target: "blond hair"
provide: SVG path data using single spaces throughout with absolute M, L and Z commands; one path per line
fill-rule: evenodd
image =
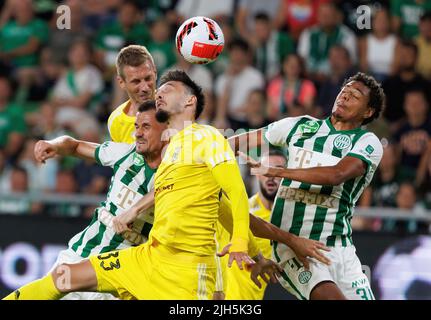
M 117 72 L 120 77 L 124 79 L 124 75 L 123 70 L 124 66 L 131 66 L 136 67 L 141 65 L 149 61 L 153 68 L 155 73 L 157 72 L 153 58 L 148 50 L 145 46 L 137 45 L 129 45 L 129 46 L 122 48 L 117 56 L 116 63 Z

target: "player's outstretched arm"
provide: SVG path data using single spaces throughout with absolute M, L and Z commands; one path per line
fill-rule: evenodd
M 242 265 L 243 261 L 247 264 L 252 264 L 255 262 L 248 256 L 247 251 L 249 239 L 248 237 L 249 221 L 248 199 L 244 184 L 236 161 L 233 160 L 220 163 L 213 168 L 211 172 L 214 178 L 230 200 L 232 209 L 233 227 L 231 242 L 232 244 L 229 251 L 230 255 L 228 266 L 230 267 L 234 259 L 237 263 L 240 269 L 243 269 Z
M 117 234 L 123 234 L 128 231 L 131 232 L 132 230 L 130 226 L 138 217 L 141 212 L 148 209 L 154 205 L 154 190 L 152 190 L 145 195 L 135 204 L 127 210 L 120 215 L 116 216 L 112 219 L 112 226 L 114 230 Z
M 34 150 L 34 154 L 37 161 L 44 163 L 48 159 L 52 158 L 58 155 L 67 156 L 74 156 L 85 159 L 95 160 L 95 151 L 99 144 L 78 140 L 75 139 L 69 136 L 63 136 L 50 140 L 41 140 L 36 143 Z
M 256 237 L 264 238 L 279 242 L 284 244 L 291 248 L 295 252 L 297 256 L 304 265 L 304 267 L 308 269 L 309 265 L 308 257 L 314 258 L 325 264 L 329 265 L 331 261 L 322 254 L 321 250 L 330 251 L 330 249 L 320 242 L 313 240 L 300 237 L 285 231 L 262 219 L 253 215 L 250 215 L 250 228 Z
M 263 128 L 251 131 L 241 134 L 233 136 L 228 139 L 228 141 L 231 147 L 236 155 L 239 150 L 246 151 L 261 146 L 263 141 Z
M 344 182 L 362 175 L 366 172 L 366 164 L 361 159 L 350 156 L 345 157 L 335 165 L 331 166 L 327 166 L 307 168 L 294 168 L 296 169 L 286 168 L 270 167 L 255 161 L 251 158 L 243 153 L 239 152 L 239 155 L 251 166 L 251 175 L 263 175 L 269 177 L 280 177 L 311 184 L 322 185 L 328 185 L 332 186 L 339 185 Z

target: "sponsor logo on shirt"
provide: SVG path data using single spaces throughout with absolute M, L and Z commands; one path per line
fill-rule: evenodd
M 304 134 L 312 134 L 318 131 L 320 126 L 318 122 L 313 120 L 310 120 L 299 126 L 299 130 Z
M 371 145 L 368 145 L 365 149 L 365 151 L 369 154 L 373 153 L 374 149 Z
M 310 205 L 315 205 L 328 208 L 336 208 L 338 203 L 337 198 L 332 196 L 315 193 L 306 190 L 284 187 L 286 186 L 280 186 L 278 193 L 278 197 L 290 201 L 301 202 Z

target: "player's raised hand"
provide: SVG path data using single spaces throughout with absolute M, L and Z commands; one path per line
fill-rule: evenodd
M 258 278 L 259 276 L 267 283 L 272 282 L 277 284 L 277 277 L 279 277 L 281 272 L 283 271 L 281 267 L 275 262 L 269 259 L 267 259 L 262 256 L 260 256 L 256 263 L 251 267 L 251 274 L 250 276 L 254 283 L 260 288 L 262 287 L 261 283 Z
M 290 246 L 304 266 L 308 271 L 309 267 L 309 262 L 308 258 L 314 258 L 323 263 L 329 266 L 331 262 L 322 252 L 322 250 L 329 252 L 330 249 L 320 242 L 313 240 L 300 237 L 295 237 Z
M 46 160 L 52 158 L 57 155 L 57 147 L 49 142 L 45 140 L 40 140 L 35 144 L 34 151 L 34 155 L 36 160 L 44 164 Z
M 137 217 L 136 211 L 133 207 L 119 215 L 114 217 L 112 220 L 112 227 L 116 233 L 121 235 L 122 234 L 128 231 L 132 231 L 131 227 L 130 227 Z
M 232 244 L 230 243 L 224 247 L 220 253 L 217 253 L 218 256 L 221 257 L 229 253 L 229 256 L 228 267 L 232 266 L 233 261 L 236 261 L 237 265 L 238 265 L 239 269 L 243 270 L 244 269 L 243 264 L 247 265 L 246 266 L 251 268 L 255 263 L 255 261 L 249 257 L 247 253 L 245 252 L 230 252 L 229 250 Z

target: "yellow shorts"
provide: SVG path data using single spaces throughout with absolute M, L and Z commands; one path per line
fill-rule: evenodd
M 226 262 L 225 273 L 226 282 L 225 293 L 225 300 L 262 300 L 264 296 L 265 290 L 267 285 L 265 281 L 259 277 L 262 286 L 260 290 L 255 283 L 251 280 L 250 276 L 250 272 L 245 270 L 240 270 L 236 263 L 232 264 L 231 268 L 228 267 Z
M 156 300 L 201 300 L 212 299 L 215 288 L 216 271 L 214 256 L 208 257 L 195 256 L 174 250 L 160 244 L 148 242 L 138 246 L 90 257 L 90 261 L 95 270 L 98 282 L 98 291 L 111 293 L 123 299 Z

